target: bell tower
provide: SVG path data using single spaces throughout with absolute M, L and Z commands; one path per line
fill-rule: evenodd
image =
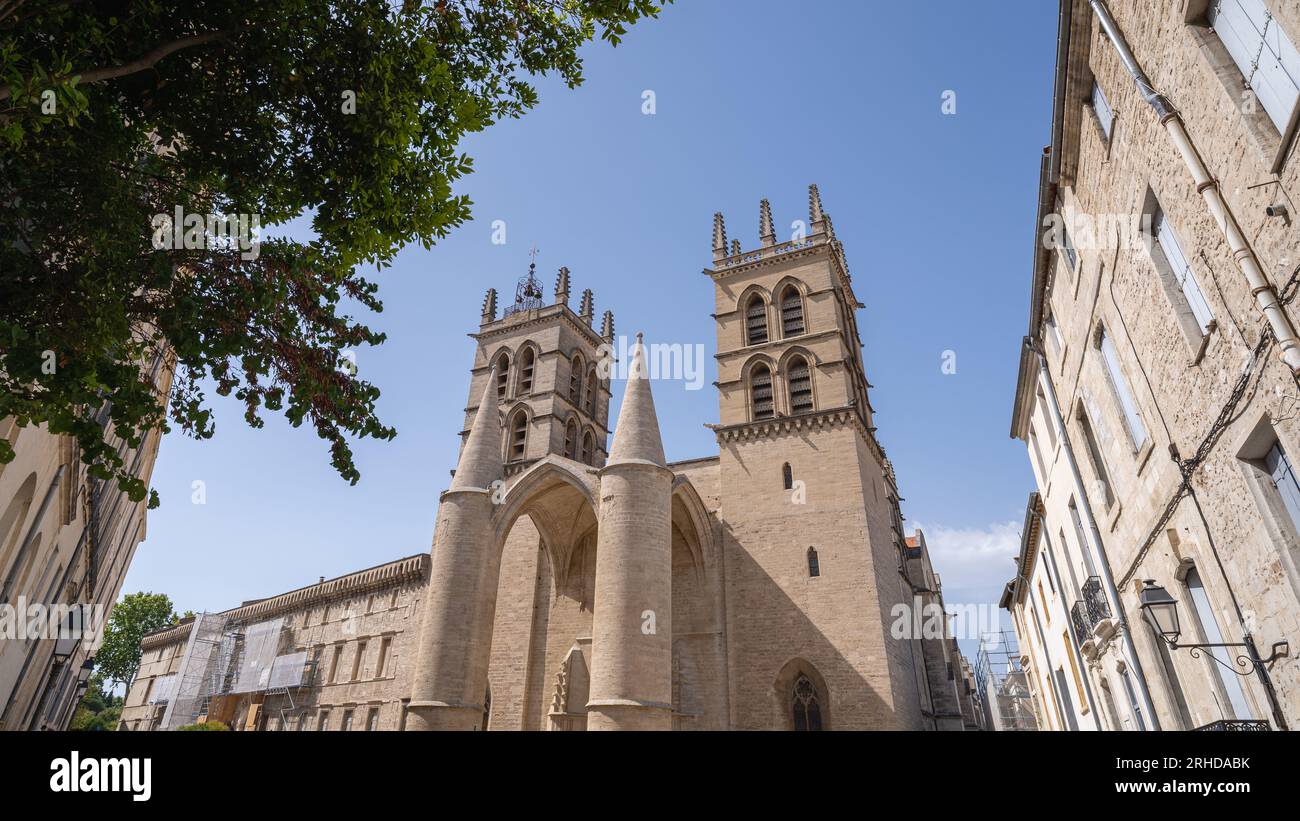
M 546 304 L 536 270 L 536 248 L 526 275 L 517 282 L 514 301 L 498 319 L 497 291 L 489 288 L 485 298 L 478 332 L 471 335 L 477 343 L 462 438 L 466 440 L 481 397 L 495 397 L 503 427 L 502 457 L 508 477 L 551 453 L 596 467 L 604 466 L 607 457 L 609 392 L 608 372 L 599 367 L 615 336 L 613 313 L 605 310 L 599 330 L 593 327 L 595 301 L 591 289 L 582 292 L 577 313 L 570 306 L 571 282 L 568 268 L 558 269 L 554 289 L 554 303 Z M 489 378 L 494 382 L 494 391 L 486 391 Z
M 843 250 L 815 184 L 809 187 L 807 216 L 778 231 L 769 201 L 760 201 L 758 244 L 747 248 L 728 238 L 722 214 L 713 216 L 712 266 L 704 271 L 714 282 L 720 419 L 714 430 L 718 440 L 721 490 L 728 527 L 723 538 L 729 567 L 746 568 L 727 578 L 727 602 L 763 601 L 765 607 L 727 608 L 735 693 L 766 694 L 782 673 L 770 666 L 778 657 L 809 665 L 844 702 L 832 705 L 831 725 L 896 729 L 920 724 L 915 668 L 906 643 L 890 638 L 893 606 L 912 601 L 901 575 L 904 542 L 894 472 L 876 435 L 856 316 L 859 308 Z M 766 704 L 742 705 L 742 714 L 766 715 Z

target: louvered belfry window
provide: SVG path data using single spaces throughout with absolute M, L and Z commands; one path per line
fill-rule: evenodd
M 802 299 L 798 289 L 793 286 L 788 286 L 784 293 L 781 302 L 782 324 L 782 332 L 783 338 L 798 336 L 805 333 Z
M 746 308 L 746 345 L 765 344 L 768 340 L 768 332 L 766 310 L 766 306 L 760 297 L 754 296 L 749 302 Z
M 753 418 L 757 420 L 772 418 L 774 414 L 774 408 L 771 373 L 766 365 L 759 365 L 754 369 L 751 379 Z
M 526 451 L 527 419 L 526 413 L 522 409 L 514 415 L 511 426 L 510 449 L 510 460 L 514 461 L 523 459 Z
M 565 433 L 564 454 L 566 458 L 577 459 L 577 443 L 578 433 L 577 426 L 573 420 L 570 420 L 566 426 Z
M 787 369 L 791 409 L 792 414 L 804 413 L 813 410 L 813 402 L 811 378 L 811 373 L 807 361 L 801 358 L 792 359 Z

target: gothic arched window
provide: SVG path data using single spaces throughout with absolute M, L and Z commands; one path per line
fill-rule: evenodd
M 588 372 L 586 392 L 586 413 L 593 418 L 595 417 L 596 400 L 598 383 L 596 370 L 593 366 Z
M 747 345 L 761 344 L 768 341 L 768 328 L 766 310 L 766 306 L 761 297 L 756 294 L 750 298 L 746 306 L 745 313 L 745 340 Z
M 801 357 L 792 358 L 786 368 L 790 401 L 790 410 L 792 414 L 806 413 L 813 410 L 813 402 L 811 373 L 807 361 Z
M 788 462 L 783 465 L 782 471 L 783 477 L 783 488 L 789 490 L 793 488 L 793 479 L 791 466 Z
M 795 731 L 822 731 L 822 724 L 820 702 L 816 687 L 806 675 L 800 674 L 796 680 L 793 688 L 792 699 L 792 707 L 794 726 Z
M 572 361 L 571 366 L 569 390 L 569 399 L 575 408 L 581 408 L 580 400 L 583 374 L 583 360 L 580 354 L 575 354 Z
M 504 350 L 498 357 L 496 361 L 496 366 L 497 392 L 499 401 L 506 398 L 509 379 L 509 356 Z
M 758 420 L 774 417 L 774 409 L 771 372 L 766 364 L 759 364 L 753 370 L 751 376 L 751 400 L 753 419 Z
M 820 571 L 819 560 L 817 552 L 814 547 L 809 547 L 807 553 L 807 557 L 809 577 L 819 577 Z
M 805 333 L 805 329 L 802 298 L 800 292 L 794 285 L 789 285 L 784 291 L 781 298 L 782 334 L 783 338 L 798 336 Z
M 523 396 L 532 392 L 536 355 L 532 348 L 525 347 L 520 354 L 517 396 Z
M 594 465 L 594 438 L 589 430 L 583 437 L 582 446 L 581 461 L 586 464 L 590 465 Z
M 526 451 L 527 428 L 528 420 L 526 411 L 521 407 L 513 416 L 509 428 L 510 433 L 509 448 L 509 461 L 515 461 L 524 459 Z
M 567 424 L 565 429 L 564 456 L 568 458 L 576 460 L 578 456 L 577 450 L 578 444 L 578 430 L 576 422 L 571 418 Z

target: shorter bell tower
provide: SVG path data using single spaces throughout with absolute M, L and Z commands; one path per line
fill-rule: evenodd
M 610 390 L 607 370 L 598 366 L 613 344 L 614 322 L 612 311 L 604 311 L 599 330 L 594 327 L 595 297 L 590 289 L 582 291 L 578 311 L 570 307 L 571 282 L 569 269 L 561 266 L 556 275 L 553 303 L 545 304 L 542 285 L 536 274 L 536 248 L 526 275 L 517 281 L 514 302 L 498 317 L 497 290 L 489 289 L 485 298 L 478 332 L 471 335 L 477 343 L 461 440 L 466 440 L 481 397 L 495 396 L 503 428 L 502 456 L 507 476 L 514 475 L 550 453 L 595 467 L 603 467 L 607 457 Z M 489 377 L 495 382 L 493 392 L 485 392 Z

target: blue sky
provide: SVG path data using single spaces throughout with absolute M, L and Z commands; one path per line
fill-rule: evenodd
M 592 287 L 598 314 L 612 308 L 620 334 L 644 331 L 648 340 L 705 345 L 706 389 L 687 392 L 680 381 L 654 384 L 668 459 L 712 455 L 718 449 L 704 423 L 717 421 L 711 283 L 700 271 L 710 263 L 711 215 L 724 211 L 729 236 L 756 246 L 759 199 L 770 198 L 779 234 L 807 212 L 807 184 L 817 182 L 845 249 L 862 309 L 858 319 L 880 437 L 896 467 L 909 526 L 926 529 L 949 603 L 994 601 L 1012 566 L 1025 499 L 1034 482 L 1021 444 L 1007 438 L 1019 342 L 1025 330 L 1038 160 L 1049 133 L 1056 13 L 1052 2 L 1007 0 L 992 15 L 986 6 L 952 0 L 923 3 L 688 0 L 635 27 L 617 50 L 600 43 L 585 49 L 587 83 L 573 91 L 543 79 L 538 109 L 465 141 L 477 170 L 456 187 L 472 199 L 475 220 L 432 249 L 409 248 L 378 279 L 387 309 L 369 322 L 390 334 L 386 345 L 357 352 L 360 374 L 381 387 L 380 416 L 400 432 L 392 443 L 361 442 L 355 450 L 362 481 L 351 487 L 333 473 L 323 441 L 272 418 L 260 432 L 246 428 L 236 404 L 217 400 L 217 438 L 197 443 L 176 433 L 165 437 L 152 480 L 161 495 L 123 589 L 166 592 L 180 609 L 216 610 L 429 549 L 439 494 L 455 461 L 481 300 L 491 285 L 509 302 L 534 242 L 548 298 L 558 266 L 570 267 L 575 294 Z M 505 220 L 507 243 L 492 244 L 492 221 Z M 191 503 L 193 482 L 204 482 L 206 504 Z M 956 353 L 956 373 L 940 370 L 945 350 Z M 645 90 L 655 92 L 656 113 L 641 113 Z M 955 92 L 956 114 L 941 111 L 945 91 Z

